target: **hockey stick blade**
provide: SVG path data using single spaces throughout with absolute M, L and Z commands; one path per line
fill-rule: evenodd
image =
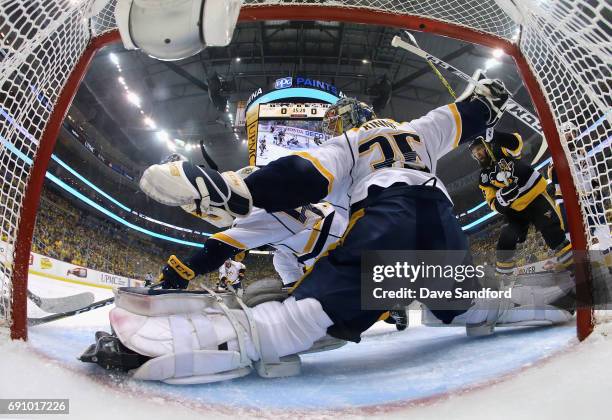
M 468 75 L 455 67 L 444 61 L 403 40 L 398 36 L 396 36 L 392 39 L 391 46 L 401 48 L 423 58 L 444 69 L 450 72 L 459 78 L 469 83 L 476 84 L 477 82 Z M 543 137 L 542 129 L 538 118 L 523 107 L 511 98 L 510 99 L 505 111 L 512 115 Z
M 79 314 L 103 307 L 114 303 L 115 299 L 114 297 L 92 303 L 91 304 L 81 308 L 51 315 L 39 318 L 28 318 L 27 320 L 29 326 L 34 326 L 43 324 L 65 318 Z
M 41 297 L 28 290 L 27 292 L 28 298 L 44 311 L 50 313 L 56 313 L 72 311 L 89 305 L 93 303 L 95 299 L 93 293 L 89 292 L 85 292 L 69 296 L 53 298 L 47 297 Z

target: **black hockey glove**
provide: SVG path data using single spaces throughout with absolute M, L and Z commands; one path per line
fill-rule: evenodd
M 168 260 L 167 264 L 162 271 L 161 279 L 162 289 L 186 289 L 190 281 L 197 276 L 194 271 L 182 262 L 173 254 Z
M 519 195 L 519 189 L 517 184 L 513 183 L 512 185 L 499 189 L 496 193 L 496 210 L 501 208 L 506 209 L 510 207 L 512 203 Z

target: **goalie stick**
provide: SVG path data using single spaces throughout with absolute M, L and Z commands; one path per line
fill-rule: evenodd
M 467 74 L 448 63 L 430 54 L 418 47 L 404 40 L 399 36 L 395 36 L 391 42 L 391 46 L 401 48 L 423 58 L 428 61 L 450 72 L 459 78 L 471 84 L 475 84 L 478 82 Z M 523 107 L 510 97 L 506 110 L 511 115 L 512 115 L 543 137 L 542 129 L 538 118 Z
M 85 292 L 69 296 L 53 298 L 47 297 L 47 298 L 39 296 L 27 289 L 27 297 L 41 309 L 46 312 L 53 313 L 67 312 L 81 308 L 91 304 L 94 302 L 94 295 L 90 292 Z
M 113 297 L 107 299 L 92 303 L 84 307 L 51 315 L 43 317 L 37 318 L 28 318 L 27 321 L 29 326 L 34 326 L 54 321 L 65 318 L 85 312 L 112 304 L 116 299 Z
M 457 98 L 456 94 L 446 79 L 437 68 L 433 62 L 427 58 L 425 59 L 432 70 L 434 72 L 441 82 L 446 88 L 453 99 Z M 403 31 L 404 36 L 409 39 L 410 43 L 412 43 L 416 48 L 420 48 L 415 38 L 411 33 L 407 31 Z M 392 42 L 393 47 L 394 46 Z
M 82 307 L 73 309 L 47 316 L 38 318 L 27 318 L 28 326 L 34 326 L 58 320 L 103 307 L 114 303 L 115 299 L 116 298 L 112 297 L 100 301 L 94 302 Z M 153 289 L 161 287 L 161 281 L 149 287 Z

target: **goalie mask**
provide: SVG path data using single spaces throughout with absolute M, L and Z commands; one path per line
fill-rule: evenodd
M 373 110 L 369 105 L 354 98 L 342 98 L 328 109 L 325 114 L 322 121 L 322 129 L 323 133 L 333 137 L 337 136 L 353 128 L 359 127 L 366 122 L 377 118 Z

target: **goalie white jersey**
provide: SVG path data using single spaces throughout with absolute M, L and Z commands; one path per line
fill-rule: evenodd
M 434 185 L 449 196 L 441 181 L 435 177 L 438 159 L 456 147 L 461 137 L 462 126 L 461 117 L 454 103 L 434 110 L 424 116 L 409 122 L 398 123 L 390 119 L 377 119 L 368 122 L 328 141 L 323 146 L 308 151 L 295 154 L 310 161 L 328 181 L 328 196 L 324 199 L 332 203 L 341 202 L 348 197 L 351 205 L 366 198 L 371 185 L 386 187 L 398 182 L 414 185 Z
M 348 212 L 346 206 L 335 207 L 328 203 L 320 203 L 313 205 L 307 205 L 288 211 L 269 213 L 262 209 L 256 208 L 246 217 L 236 219 L 231 229 L 216 234 L 211 237 L 239 249 L 252 249 L 265 245 L 269 245 L 277 249 L 282 255 L 275 256 L 274 264 L 284 283 L 288 284 L 297 280 L 302 273 L 302 267 L 310 267 L 319 256 L 332 244 L 338 241 L 344 233 L 348 224 Z

